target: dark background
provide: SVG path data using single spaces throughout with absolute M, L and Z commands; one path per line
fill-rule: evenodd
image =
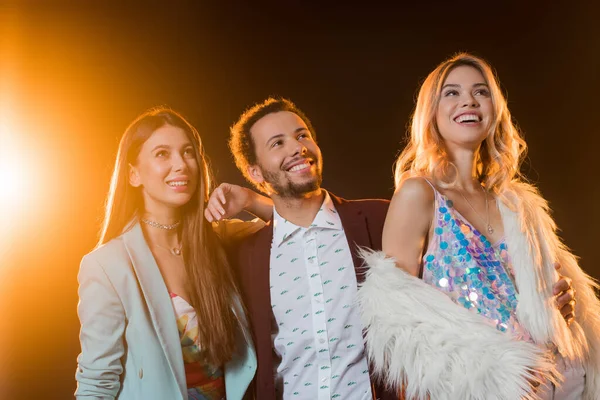
M 118 139 L 130 121 L 150 106 L 167 105 L 183 113 L 199 129 L 219 180 L 243 184 L 225 145 L 229 127 L 246 107 L 273 94 L 290 98 L 312 118 L 325 159 L 324 186 L 344 198 L 391 197 L 393 190 L 392 165 L 401 145 L 419 84 L 438 63 L 460 50 L 470 51 L 487 59 L 497 70 L 514 116 L 523 130 L 531 151 L 523 170 L 549 200 L 566 243 L 581 257 L 581 265 L 592 275 L 600 278 L 600 261 L 595 257 L 599 235 L 597 154 L 600 47 L 596 7 L 580 3 L 430 2 L 400 4 L 329 2 L 223 2 L 218 6 L 204 2 L 168 2 L 139 6 L 100 1 L 0 3 L 0 103 L 3 120 L 0 141 L 0 175 L 12 180 L 12 197 L 0 204 L 0 399 L 72 399 L 78 345 L 77 274 L 79 261 L 95 244 Z M 0 181 L 0 194 L 8 188 Z

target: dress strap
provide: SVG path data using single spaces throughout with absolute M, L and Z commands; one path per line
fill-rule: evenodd
M 435 187 L 432 182 L 430 182 L 428 178 L 423 177 L 423 178 L 431 187 L 434 191 L 436 193 L 437 193 L 437 189 Z
M 441 195 L 433 184 L 428 178 L 422 177 L 431 187 L 434 192 L 434 199 L 432 213 L 432 217 L 430 225 L 426 239 L 424 245 L 424 251 L 422 257 L 426 254 L 432 252 L 430 251 L 435 251 L 436 246 L 439 241 L 439 235 L 434 235 L 434 230 L 439 227 L 439 216 L 438 205 L 442 200 Z M 423 277 L 424 269 L 423 271 L 424 262 L 421 262 L 421 265 L 419 273 L 419 277 L 422 278 Z
M 422 177 L 432 189 L 434 193 L 434 203 L 435 203 L 437 203 L 441 202 L 441 194 L 437 189 L 435 186 L 428 178 Z M 436 208 L 437 209 L 434 204 L 434 216 L 436 215 L 435 212 Z

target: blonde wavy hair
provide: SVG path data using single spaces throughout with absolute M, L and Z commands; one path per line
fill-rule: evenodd
M 519 171 L 521 162 L 526 150 L 526 144 L 513 122 L 496 76 L 490 65 L 482 59 L 467 53 L 460 53 L 439 64 L 425 79 L 419 91 L 415 109 L 410 125 L 410 135 L 409 142 L 396 161 L 394 174 L 396 189 L 407 178 L 417 176 L 428 177 L 445 187 L 450 187 L 455 182 L 447 182 L 441 178 L 451 169 L 456 168 L 448 158 L 443 139 L 437 127 L 436 114 L 444 82 L 451 71 L 460 66 L 468 66 L 477 69 L 483 76 L 490 90 L 494 113 L 493 120 L 489 127 L 488 134 L 481 145 L 476 158 L 476 177 L 487 189 L 497 193 L 502 192 L 513 179 L 521 177 Z

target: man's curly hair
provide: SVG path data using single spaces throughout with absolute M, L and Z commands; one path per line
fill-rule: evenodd
M 310 121 L 306 116 L 294 103 L 287 99 L 283 98 L 274 98 L 270 97 L 262 103 L 258 103 L 247 109 L 230 129 L 229 148 L 234 157 L 235 162 L 237 167 L 242 173 L 247 180 L 260 190 L 264 191 L 263 187 L 254 183 L 250 177 L 247 171 L 248 166 L 257 164 L 255 144 L 250 131 L 257 121 L 269 114 L 285 111 L 291 112 L 299 116 L 305 123 L 313 137 L 316 141 L 316 133 Z

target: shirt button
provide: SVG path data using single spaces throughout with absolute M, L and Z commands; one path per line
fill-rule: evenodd
M 322 382 L 326 382 L 328 379 L 329 378 L 326 377 L 322 378 Z
M 327 341 L 323 338 L 322 338 L 318 340 L 320 341 L 319 342 L 322 344 L 326 342 Z

